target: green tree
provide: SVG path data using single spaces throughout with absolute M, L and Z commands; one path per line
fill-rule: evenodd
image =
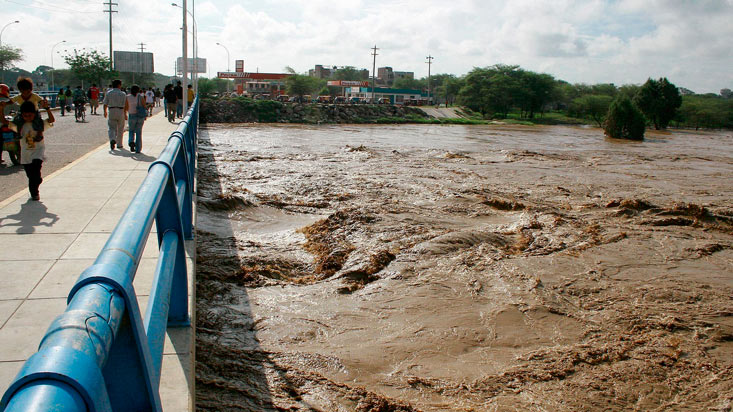
M 0 71 L 2 72 L 3 80 L 4 82 L 4 78 L 5 68 L 9 67 L 15 63 L 23 60 L 22 50 L 8 45 L 0 46 Z
M 392 88 L 397 89 L 404 89 L 423 90 L 427 90 L 427 78 L 421 79 L 399 78 L 394 81 Z
M 361 80 L 365 80 L 364 75 L 363 77 L 362 71 L 352 66 L 347 66 L 337 70 L 332 77 L 336 80 L 357 81 Z
M 64 59 L 76 77 L 82 80 L 86 80 L 90 83 L 104 84 L 104 80 L 113 78 L 119 75 L 116 71 L 110 70 L 110 59 L 104 55 L 95 50 L 89 51 L 79 51 L 75 49 L 73 54 L 65 55 Z
M 644 117 L 640 110 L 633 104 L 631 100 L 625 97 L 619 97 L 613 101 L 610 107 L 603 127 L 606 135 L 610 137 L 620 139 L 643 140 L 645 129 L 645 122 Z
M 654 125 L 655 129 L 665 129 L 669 123 L 675 116 L 676 110 L 682 105 L 682 99 L 678 88 L 673 84 L 669 82 L 666 78 L 662 78 L 657 81 L 649 78 L 636 95 L 634 101 L 644 114 Z
M 227 79 L 213 78 L 212 79 L 206 78 L 198 78 L 198 92 L 201 97 L 210 97 L 217 93 L 221 94 L 226 93 L 229 81 Z
M 590 117 L 599 127 L 603 127 L 603 123 L 613 100 L 612 96 L 604 95 L 586 95 L 576 98 L 573 102 L 573 107 L 572 111 L 583 117 Z
M 522 71 L 520 77 L 521 86 L 518 90 L 522 110 L 531 120 L 536 112 L 542 112 L 545 105 L 557 98 L 556 83 L 554 77 L 548 74 L 541 74 L 529 71 Z
M 293 74 L 285 79 L 286 89 L 289 95 L 301 97 L 305 95 L 310 95 L 320 90 L 325 86 L 326 82 L 317 78 L 299 74 Z

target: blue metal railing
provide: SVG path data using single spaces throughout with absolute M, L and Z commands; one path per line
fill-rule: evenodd
M 39 351 L 27 361 L 0 401 L 0 411 L 93 411 L 97 412 L 138 411 L 161 411 L 161 403 L 158 391 L 165 335 L 167 326 L 190 326 L 188 311 L 188 285 L 184 239 L 193 239 L 192 208 L 199 99 L 197 98 L 183 121 L 170 137 L 167 145 L 159 157 L 150 167 L 147 176 L 92 266 L 84 271 L 70 292 L 66 311 L 54 320 L 39 345 Z M 146 313 L 141 315 L 133 285 L 133 281 L 154 221 L 156 225 L 160 253 Z

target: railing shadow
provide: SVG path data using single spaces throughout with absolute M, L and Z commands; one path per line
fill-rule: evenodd
M 205 222 L 218 219 L 212 211 L 202 223 L 201 214 L 208 214 L 201 201 L 211 202 L 226 196 L 222 189 L 224 183 L 220 169 L 213 155 L 209 134 L 204 127 L 199 132 L 198 204 L 196 298 L 196 411 L 272 411 L 279 410 L 273 403 L 273 399 L 265 372 L 269 363 L 268 354 L 261 349 L 257 335 L 248 295 L 245 287 L 246 281 L 242 276 L 237 241 L 229 219 L 220 215 L 215 228 L 207 226 Z

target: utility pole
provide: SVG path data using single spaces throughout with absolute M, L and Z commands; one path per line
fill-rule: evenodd
M 109 13 L 109 51 L 110 67 L 110 71 L 112 71 L 114 66 L 113 65 L 113 49 L 112 26 L 112 14 L 119 12 L 111 8 L 119 4 L 111 1 L 113 0 L 108 0 L 108 2 L 102 4 L 106 5 L 104 6 L 108 6 L 108 10 L 104 10 L 105 13 Z
M 372 104 L 376 103 L 375 102 L 375 84 L 376 66 L 376 62 L 377 50 L 380 50 L 375 45 L 372 49 L 373 62 L 372 81 Z
M 428 76 L 428 104 L 430 104 L 431 100 L 431 82 L 430 84 L 431 78 L 431 70 L 432 60 L 435 58 L 430 55 L 426 57 L 427 60 L 426 65 L 427 63 L 429 67 Z
M 140 60 L 141 77 L 142 79 L 142 73 L 144 72 L 143 61 L 143 54 L 145 49 L 145 45 L 142 41 L 140 44 L 139 42 L 140 48 L 140 53 L 141 51 Z M 133 84 L 134 82 L 134 71 L 133 73 Z
M 182 0 L 182 75 L 182 101 L 183 111 L 182 116 L 185 118 L 188 108 L 187 96 L 188 72 L 188 58 L 187 31 L 188 27 L 187 22 L 187 0 Z

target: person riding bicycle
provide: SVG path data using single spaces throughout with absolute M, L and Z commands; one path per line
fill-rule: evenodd
M 72 98 L 73 103 L 77 111 L 79 110 L 83 110 L 85 104 L 87 100 L 86 95 L 84 91 L 81 86 L 77 86 L 77 88 L 73 91 Z

